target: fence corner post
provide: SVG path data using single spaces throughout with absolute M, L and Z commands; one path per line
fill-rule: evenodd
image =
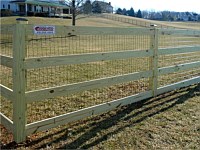
M 26 137 L 25 129 L 26 123 L 26 111 L 27 107 L 25 98 L 26 84 L 26 71 L 24 67 L 24 61 L 26 57 L 26 36 L 25 24 L 28 24 L 28 20 L 27 20 L 23 18 L 19 18 L 15 20 L 17 21 L 17 23 L 15 28 L 13 40 L 13 88 L 14 97 L 13 108 L 13 122 L 14 132 L 13 130 L 14 138 L 15 142 L 19 143 L 23 141 L 25 141 Z
M 151 79 L 150 77 L 150 88 L 152 89 L 152 93 L 153 97 L 157 96 L 158 79 L 158 30 L 157 25 L 150 25 L 151 27 L 151 38 L 150 42 L 151 46 L 150 48 L 152 52 L 153 50 L 153 57 L 150 58 L 150 70 L 154 71 L 153 72 L 153 75 Z

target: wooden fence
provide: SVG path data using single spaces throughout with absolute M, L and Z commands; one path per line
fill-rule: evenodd
M 147 28 L 116 28 L 78 27 L 55 26 L 55 36 L 71 37 L 79 35 L 147 35 L 149 38 L 149 49 L 143 49 L 120 51 L 102 52 L 98 52 L 66 55 L 27 57 L 27 37 L 36 35 L 33 30 L 34 25 L 28 25 L 23 21 L 19 21 L 13 30 L 13 56 L 8 56 L 1 54 L 1 65 L 12 69 L 12 89 L 2 84 L 0 85 L 1 91 L 1 96 L 4 97 L 13 104 L 13 119 L 8 118 L 2 111 L 0 114 L 2 124 L 13 133 L 15 142 L 23 142 L 27 136 L 36 132 L 41 131 L 91 116 L 106 112 L 118 107 L 121 106 L 137 102 L 149 98 L 154 97 L 160 94 L 194 84 L 199 83 L 200 81 L 200 74 L 199 70 L 200 66 L 200 45 L 199 41 L 200 35 L 200 31 L 196 30 L 159 29 L 155 27 Z M 144 58 L 144 57 L 148 58 L 149 64 L 149 70 L 113 76 L 69 84 L 66 84 L 33 90 L 26 90 L 27 78 L 27 74 L 28 70 L 56 66 L 88 63 L 97 62 L 103 62 L 113 60 Z M 27 123 L 27 105 L 34 102 L 36 103 L 49 98 L 53 98 L 59 96 L 63 96 L 93 89 L 111 86 L 116 84 L 120 84 L 126 82 L 135 81 L 142 79 L 149 79 L 149 89 L 142 92 L 118 99 L 81 109 L 64 114 L 52 117 L 35 122 Z M 159 68 L 159 57 L 172 55 L 187 54 L 192 54 L 198 55 L 197 61 Z M 179 46 L 159 47 L 159 37 L 164 35 L 167 37 L 171 35 L 193 37 L 196 41 L 195 45 Z M 160 87 L 158 85 L 159 76 L 161 76 L 191 69 L 197 69 L 195 76 L 189 76 L 191 78 Z M 0 34 L 12 34 L 6 31 L 2 30 Z
M 145 27 L 149 28 L 152 24 L 152 21 L 148 20 L 150 21 L 146 20 L 143 20 L 139 18 L 133 18 L 129 16 L 120 15 L 114 14 L 115 15 L 111 14 L 105 14 L 107 13 L 103 14 L 95 15 L 96 16 L 102 17 L 108 19 L 121 22 L 130 24 L 138 26 Z M 172 29 L 176 27 L 168 25 L 167 25 L 164 23 L 160 23 L 157 21 L 156 25 L 160 28 L 170 28 Z M 155 20 L 154 22 L 156 22 Z

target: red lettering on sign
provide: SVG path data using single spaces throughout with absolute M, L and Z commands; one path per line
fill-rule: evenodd
M 52 27 L 41 27 L 37 26 L 36 28 L 35 26 L 35 31 L 53 31 L 55 29 Z

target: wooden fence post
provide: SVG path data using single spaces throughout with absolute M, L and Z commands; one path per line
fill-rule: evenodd
M 149 49 L 153 50 L 153 57 L 150 58 L 150 70 L 154 71 L 153 72 L 153 76 L 154 77 L 150 78 L 150 88 L 152 89 L 152 93 L 153 97 L 157 96 L 158 79 L 158 30 L 157 25 L 151 25 L 151 29 L 152 33 L 151 35 L 151 39 L 150 44 L 151 42 L 151 48 Z
M 26 136 L 25 132 L 26 120 L 26 111 L 27 107 L 25 99 L 26 77 L 26 71 L 24 68 L 24 62 L 26 55 L 25 28 L 25 24 L 29 23 L 28 22 L 28 20 L 22 18 L 18 18 L 14 34 L 13 43 L 13 85 L 14 99 L 15 97 L 13 104 L 13 117 L 14 133 L 13 131 L 14 136 L 14 140 L 18 143 L 19 143 L 25 140 Z

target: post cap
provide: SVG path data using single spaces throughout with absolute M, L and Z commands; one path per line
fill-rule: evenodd
M 28 19 L 24 18 L 17 18 L 16 21 L 28 21 Z
M 157 27 L 157 25 L 156 24 L 152 24 L 149 26 L 153 27 Z

